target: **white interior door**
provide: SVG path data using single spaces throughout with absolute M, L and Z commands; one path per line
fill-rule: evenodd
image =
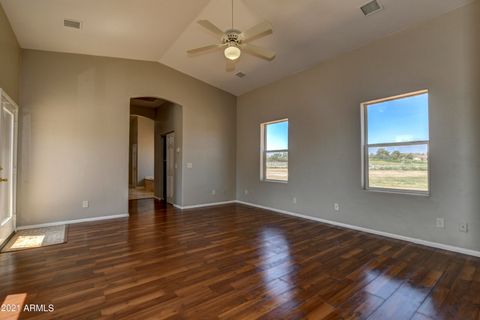
M 16 203 L 15 201 L 16 197 L 15 193 L 16 189 L 16 157 L 18 108 L 12 100 L 0 89 L 1 100 L 0 107 L 0 245 L 9 237 L 16 227 L 15 217 Z
M 174 191 L 175 185 L 174 187 L 175 169 L 175 137 L 174 133 L 169 133 L 171 134 L 167 134 L 166 139 L 167 146 L 166 151 L 166 156 L 167 164 L 166 162 L 167 171 L 166 169 L 167 177 L 167 193 L 166 191 L 167 198 L 167 202 L 174 205 Z

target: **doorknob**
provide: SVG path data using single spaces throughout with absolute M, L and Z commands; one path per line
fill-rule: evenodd
M 0 183 L 3 182 L 8 182 L 8 179 L 0 178 Z

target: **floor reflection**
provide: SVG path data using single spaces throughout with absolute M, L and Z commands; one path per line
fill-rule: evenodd
M 20 318 L 20 315 L 24 305 L 27 295 L 26 293 L 22 293 L 18 294 L 11 294 L 6 297 L 1 305 L 2 309 L 0 313 L 0 319 L 9 319 L 11 320 Z
M 293 303 L 296 298 L 291 289 L 292 277 L 295 271 L 295 264 L 290 252 L 290 248 L 289 243 L 283 231 L 276 228 L 266 228 L 261 230 L 261 247 L 260 245 L 261 257 L 260 267 L 262 270 L 262 275 L 264 286 L 270 297 L 280 304 L 286 301 L 290 301 Z

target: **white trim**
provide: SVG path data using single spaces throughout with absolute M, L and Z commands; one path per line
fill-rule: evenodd
M 21 226 L 17 227 L 17 230 L 22 230 L 36 228 L 54 226 L 58 225 L 71 224 L 75 224 L 79 223 L 97 221 L 115 219 L 120 218 L 124 218 L 129 216 L 128 212 L 127 214 L 123 214 L 104 216 L 88 218 L 79 219 L 63 221 L 59 221 L 40 224 L 32 225 Z
M 430 241 L 410 237 L 362 227 L 343 223 L 324 219 L 279 209 L 277 209 L 247 202 L 237 200 L 236 202 L 240 204 L 272 211 L 297 217 L 315 221 L 363 232 L 369 233 L 386 237 L 405 241 L 426 246 L 445 250 L 464 254 L 473 256 L 480 257 L 480 251 L 473 250 Z
M 185 206 L 181 206 L 177 204 L 173 204 L 174 207 L 181 210 L 191 209 L 207 207 L 223 205 L 230 204 L 238 203 L 237 202 L 236 200 L 231 200 L 229 201 L 219 202 L 213 203 L 209 203 L 194 205 Z
M 12 137 L 11 136 L 13 147 L 11 158 L 11 165 L 10 172 L 11 176 L 6 178 L 11 178 L 10 185 L 10 192 L 11 200 L 10 207 L 10 216 L 1 223 L 0 228 L 0 236 L 4 242 L 16 229 L 17 200 L 17 188 L 18 166 L 18 139 L 19 107 L 11 97 L 0 87 L 0 112 L 4 110 L 13 116 L 13 120 Z M 4 233 L 11 233 L 5 237 L 4 238 Z M 6 106 L 4 108 L 4 101 Z

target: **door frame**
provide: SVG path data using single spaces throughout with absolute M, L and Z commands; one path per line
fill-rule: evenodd
M 165 187 L 164 193 L 165 197 L 165 202 L 169 203 L 174 205 L 176 201 L 175 200 L 176 196 L 175 191 L 176 169 L 175 165 L 176 161 L 176 153 L 175 142 L 176 136 L 174 130 L 164 135 L 165 146 L 164 151 L 165 149 L 165 157 L 166 161 L 164 163 L 164 181 L 163 183 Z M 168 198 L 169 190 L 168 178 L 169 156 L 168 137 L 173 137 L 173 148 L 170 150 L 173 154 L 172 162 L 173 160 L 172 166 L 173 170 L 171 190 L 172 197 Z
M 0 112 L 2 112 L 4 100 L 10 105 L 13 110 L 9 110 L 13 113 L 14 118 L 13 139 L 12 162 L 11 184 L 12 209 L 11 217 L 10 217 L 3 221 L 0 221 L 0 228 L 11 221 L 12 225 L 11 231 L 8 231 L 8 236 L 7 234 L 4 240 L 0 239 L 0 246 L 6 242 L 13 232 L 15 232 L 17 228 L 16 224 L 17 194 L 17 190 L 18 152 L 18 126 L 19 108 L 15 101 L 9 97 L 7 93 L 2 89 L 0 87 Z

